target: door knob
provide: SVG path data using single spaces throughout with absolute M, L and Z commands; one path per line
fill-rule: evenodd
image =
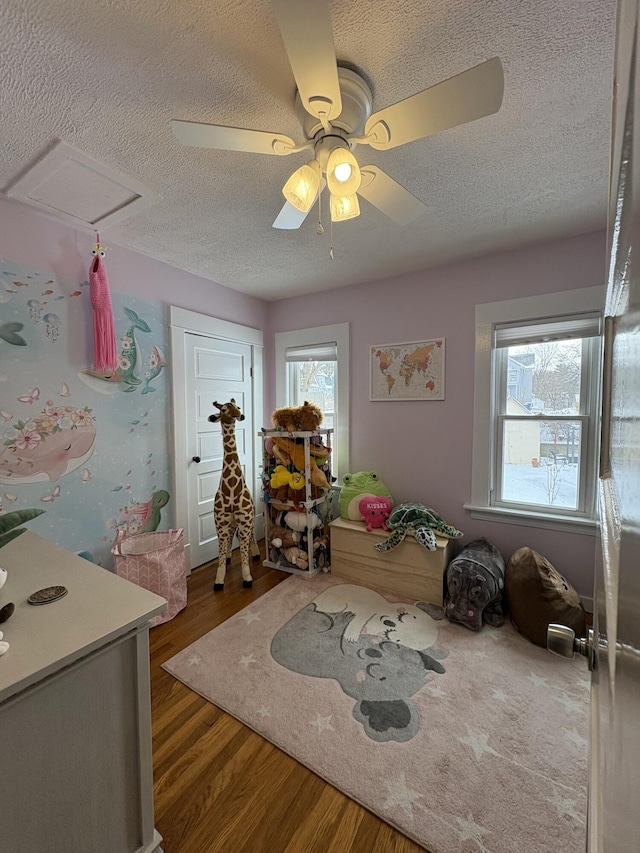
M 192 459 L 195 463 L 200 463 L 201 459 L 201 457 L 199 456 L 193 456 Z
M 589 668 L 592 669 L 594 656 L 594 632 L 592 628 L 589 628 L 585 637 L 576 638 L 575 631 L 565 625 L 552 623 L 548 625 L 547 634 L 547 647 L 549 651 L 562 657 L 573 659 L 576 652 L 588 658 Z

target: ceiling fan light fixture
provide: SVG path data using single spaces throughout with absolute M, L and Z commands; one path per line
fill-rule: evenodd
M 318 194 L 321 176 L 321 167 L 317 160 L 313 159 L 301 166 L 289 177 L 282 190 L 285 199 L 298 210 L 304 213 L 308 212 L 313 204 Z
M 356 159 L 349 149 L 345 147 L 336 147 L 329 156 L 326 170 L 328 187 L 332 194 L 339 197 L 349 197 L 356 193 L 360 186 L 361 180 L 360 169 Z
M 354 193 L 347 196 L 337 196 L 333 194 L 330 195 L 330 212 L 332 222 L 344 221 L 359 216 L 360 212 L 359 204 L 357 195 Z

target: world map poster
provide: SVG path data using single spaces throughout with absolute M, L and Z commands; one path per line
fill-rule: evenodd
M 405 400 L 444 400 L 444 386 L 445 340 L 441 338 L 426 341 L 370 346 L 370 401 Z

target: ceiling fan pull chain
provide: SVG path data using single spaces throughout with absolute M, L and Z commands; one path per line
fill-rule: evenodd
M 333 239 L 333 220 L 331 220 L 330 225 L 330 247 L 329 256 L 332 261 L 334 260 Z
M 324 234 L 324 228 L 322 224 L 321 218 L 322 214 L 322 205 L 321 201 L 322 197 L 322 188 L 321 188 L 318 195 L 318 224 L 316 230 L 316 234 L 320 235 Z

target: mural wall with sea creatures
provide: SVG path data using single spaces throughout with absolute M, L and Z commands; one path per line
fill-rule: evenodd
M 118 368 L 112 372 L 93 371 L 93 327 L 88 281 L 75 281 L 0 259 L 0 513 L 23 508 L 41 508 L 47 511 L 29 524 L 31 530 L 103 566 L 112 568 L 111 546 L 118 533 L 129 534 L 173 527 L 174 516 L 170 495 L 168 348 L 166 306 L 160 301 L 144 300 L 118 293 L 117 281 L 110 281 L 118 357 Z M 92 259 L 88 251 L 87 270 Z

